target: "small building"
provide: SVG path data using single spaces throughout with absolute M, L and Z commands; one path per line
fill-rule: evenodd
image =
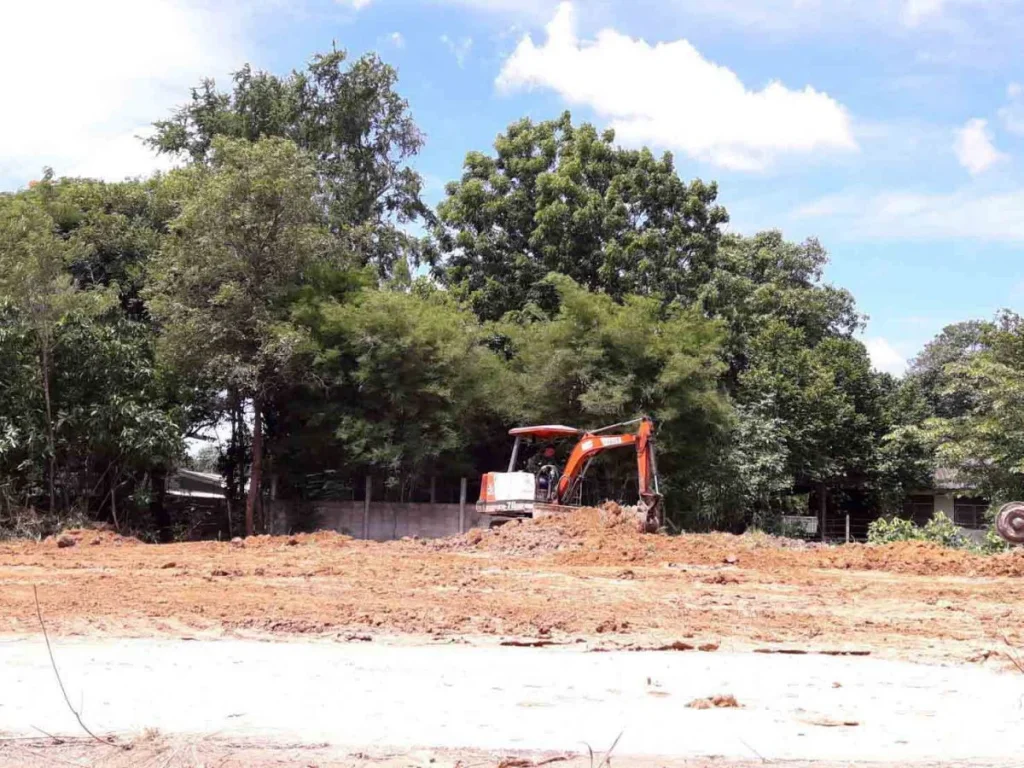
M 915 490 L 904 500 L 904 516 L 923 526 L 937 514 L 943 514 L 959 527 L 969 530 L 982 530 L 988 527 L 987 514 L 991 501 L 974 493 L 974 486 L 958 478 L 956 470 L 949 468 L 938 468 L 934 474 L 931 488 Z
M 166 493 L 171 496 L 195 499 L 224 499 L 225 493 L 225 480 L 220 474 L 203 472 L 181 468 L 168 475 Z

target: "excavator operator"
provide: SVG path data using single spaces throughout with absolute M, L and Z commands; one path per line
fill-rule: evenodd
M 547 498 L 553 485 L 558 479 L 558 472 L 543 472 L 542 469 L 547 466 L 555 466 L 556 452 L 554 445 L 548 443 L 543 450 L 537 452 L 527 461 L 526 470 L 537 476 L 537 489 L 542 498 Z

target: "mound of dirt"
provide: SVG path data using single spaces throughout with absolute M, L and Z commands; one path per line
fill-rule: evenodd
M 515 556 L 522 556 L 604 550 L 607 546 L 627 544 L 634 546 L 641 545 L 645 537 L 638 532 L 637 509 L 608 502 L 598 508 L 579 508 L 566 513 L 533 519 L 513 520 L 493 529 L 474 529 L 460 536 L 424 543 L 434 551 L 480 551 Z
M 516 557 L 552 557 L 559 565 L 618 566 L 634 563 L 677 567 L 702 566 L 765 570 L 811 568 L 886 572 L 919 575 L 966 576 L 1024 576 L 1024 548 L 999 555 L 982 555 L 923 542 L 905 542 L 883 545 L 852 544 L 838 547 L 762 534 L 687 534 L 672 536 L 639 533 L 635 509 L 607 503 L 600 508 L 585 508 L 537 519 L 513 521 L 491 530 L 474 529 L 464 535 L 421 543 L 438 552 L 483 552 Z M 741 578 L 712 577 L 718 583 L 737 581 Z
M 686 704 L 687 708 L 698 709 L 733 708 L 739 708 L 740 705 L 735 697 L 730 694 L 719 694 L 708 697 L 694 700 Z
M 816 555 L 821 567 L 861 570 L 874 570 L 918 575 L 981 576 L 1024 576 L 1024 550 L 1019 549 L 1000 555 L 983 555 L 944 547 L 929 542 L 901 542 L 892 544 L 874 546 L 856 544 L 821 550 Z
M 262 534 L 241 539 L 245 549 L 259 549 L 304 546 L 326 547 L 335 546 L 342 546 L 352 541 L 351 536 L 334 531 L 325 530 L 312 533 L 299 533 L 288 536 Z
M 134 537 L 122 536 L 107 528 L 100 527 L 92 529 L 82 528 L 67 529 L 52 537 L 47 537 L 46 542 L 58 548 L 65 548 L 77 546 L 112 546 L 139 545 L 144 543 Z

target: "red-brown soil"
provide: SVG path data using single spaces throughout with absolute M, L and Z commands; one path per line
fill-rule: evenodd
M 59 548 L 57 541 L 0 543 L 0 633 L 38 632 L 34 586 L 49 630 L 58 634 L 137 635 L 166 634 L 315 635 L 346 640 L 367 640 L 411 636 L 459 642 L 469 639 L 542 643 L 586 643 L 596 648 L 754 649 L 811 652 L 851 651 L 902 657 L 978 661 L 1003 658 L 1024 639 L 1024 551 L 988 557 L 921 544 L 828 547 L 762 536 L 692 535 L 673 537 L 637 533 L 626 517 L 585 509 L 570 516 L 510 524 L 493 531 L 474 530 L 454 539 L 372 543 L 328 533 L 282 537 L 255 537 L 242 542 L 149 545 L 105 531 L 69 530 L 76 544 Z

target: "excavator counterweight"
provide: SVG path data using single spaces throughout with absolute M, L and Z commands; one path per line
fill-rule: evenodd
M 510 519 L 547 516 L 572 509 L 579 495 L 580 485 L 593 459 L 607 450 L 631 447 L 636 451 L 639 495 L 637 506 L 642 528 L 656 531 L 661 525 L 661 501 L 654 446 L 654 425 L 650 417 L 643 418 L 590 431 L 585 431 L 562 425 L 548 425 L 516 428 L 509 431 L 515 440 L 507 472 L 494 472 L 483 475 L 478 511 L 492 518 L 492 525 L 503 523 Z M 575 437 L 579 438 L 561 470 L 555 465 L 551 448 L 543 458 L 551 461 L 533 471 L 517 470 L 522 444 L 528 440 L 550 441 Z M 611 434 L 611 430 L 635 425 L 635 432 Z

